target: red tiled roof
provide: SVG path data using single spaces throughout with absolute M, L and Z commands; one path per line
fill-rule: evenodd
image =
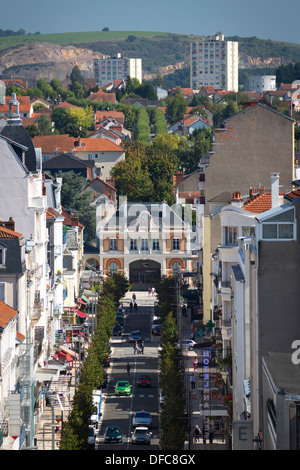
M 22 237 L 22 234 L 18 232 L 14 231 L 4 227 L 0 226 L 0 238 L 18 238 Z
M 106 101 L 112 102 L 116 102 L 116 94 L 114 93 L 106 93 L 102 90 L 100 89 L 99 91 L 91 94 L 86 98 L 89 99 L 93 101 L 97 101 L 101 102 Z
M 15 318 L 18 313 L 19 312 L 8 305 L 1 301 L 0 302 L 0 327 L 4 328 L 11 320 Z
M 71 153 L 74 147 L 74 143 L 75 139 L 68 134 L 59 134 L 61 135 L 39 136 L 33 138 L 33 144 L 35 148 L 42 148 L 42 152 L 46 154 L 53 153 L 53 154 L 57 151 L 60 153 Z
M 271 193 L 267 193 L 261 192 L 261 193 L 257 195 L 252 199 L 247 202 L 246 202 L 242 208 L 247 211 L 259 214 L 260 213 L 264 212 L 271 209 L 272 207 L 272 195 Z M 280 194 L 281 197 L 284 194 Z
M 80 142 L 81 146 L 78 146 L 74 147 L 73 152 L 98 151 L 116 151 L 123 152 L 124 150 L 123 148 L 118 145 L 115 144 L 109 140 L 105 138 L 98 139 L 96 138 L 80 138 Z

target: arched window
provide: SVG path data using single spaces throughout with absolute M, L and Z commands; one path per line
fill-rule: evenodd
M 117 274 L 117 263 L 115 262 L 111 262 L 109 268 L 110 275 L 111 274 Z
M 177 260 L 176 262 L 174 262 L 172 266 L 173 274 L 174 275 L 178 274 L 180 271 L 180 264 Z

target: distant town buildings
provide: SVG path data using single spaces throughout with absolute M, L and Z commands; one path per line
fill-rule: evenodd
M 138 58 L 133 58 L 123 57 L 121 53 L 119 53 L 113 57 L 108 57 L 100 59 L 94 59 L 94 70 L 95 80 L 98 86 L 102 86 L 106 85 L 110 82 L 117 80 L 121 80 L 126 79 L 128 75 L 132 78 L 137 78 L 141 84 L 142 80 L 142 59 Z
M 193 90 L 199 89 L 204 86 L 211 86 L 217 89 L 222 89 L 238 92 L 238 42 L 232 41 L 224 41 L 224 34 L 218 33 L 216 35 L 212 35 L 208 38 L 197 38 L 192 37 L 190 45 L 190 85 Z
M 276 75 L 251 75 L 249 78 L 249 84 L 248 89 L 262 93 L 263 92 L 269 91 L 273 91 L 277 89 L 276 84 Z

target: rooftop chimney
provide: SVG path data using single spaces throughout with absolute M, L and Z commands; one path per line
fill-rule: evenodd
M 242 207 L 243 203 L 242 196 L 240 192 L 234 192 L 232 195 L 232 197 L 231 204 L 238 207 Z
M 279 173 L 274 173 L 271 173 L 271 196 L 272 208 L 280 206 L 279 205 Z

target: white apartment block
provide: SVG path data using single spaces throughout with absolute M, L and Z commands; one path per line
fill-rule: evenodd
M 276 75 L 264 75 L 260 76 L 254 75 L 249 77 L 249 85 L 248 90 L 259 92 L 273 91 L 277 90 L 276 83 Z
M 101 59 L 94 59 L 94 68 L 95 80 L 98 86 L 103 86 L 107 84 L 116 80 L 126 79 L 128 75 L 129 77 L 138 79 L 141 84 L 142 82 L 142 59 L 138 58 L 133 58 L 123 57 L 121 53 L 119 53 L 113 57 L 105 57 L 105 56 Z
M 207 38 L 192 38 L 190 45 L 190 87 L 195 90 L 205 86 L 212 86 L 216 89 L 238 92 L 238 42 L 224 40 L 224 35 L 218 33 Z

